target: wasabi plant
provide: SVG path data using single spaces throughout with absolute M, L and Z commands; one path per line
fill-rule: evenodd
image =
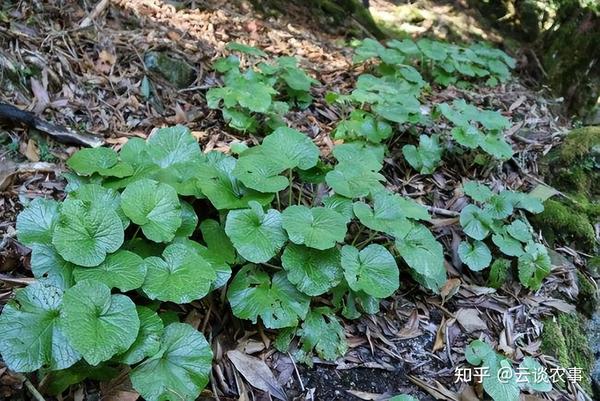
M 489 246 L 493 245 L 497 250 L 498 257 L 492 265 L 490 276 L 490 285 L 497 287 L 501 286 L 504 277 L 512 264 L 506 257 L 515 259 L 519 280 L 525 287 L 535 290 L 539 289 L 543 280 L 550 272 L 551 265 L 547 250 L 544 246 L 534 240 L 533 231 L 524 215 L 517 213 L 519 209 L 532 213 L 539 213 L 543 211 L 543 206 L 540 200 L 523 193 L 506 190 L 494 194 L 487 186 L 471 181 L 465 184 L 463 188 L 466 195 L 472 198 L 475 203 L 469 205 L 462 209 L 460 216 L 460 223 L 465 233 L 470 239 L 461 242 L 458 249 L 459 258 L 473 271 L 480 271 L 492 264 L 493 256 Z
M 118 152 L 110 148 L 82 149 L 68 159 L 66 198 L 59 200 L 38 198 L 30 202 L 17 218 L 18 241 L 31 248 L 31 269 L 36 282 L 18 291 L 0 315 L 0 353 L 10 369 L 20 372 L 40 371 L 53 395 L 84 379 L 107 380 L 127 370 L 133 388 L 149 401 L 171 399 L 194 400 L 209 381 L 212 351 L 203 334 L 180 320 L 170 307 L 200 300 L 219 289 L 235 316 L 277 331 L 276 348 L 291 351 L 298 360 L 310 364 L 314 355 L 333 361 L 348 349 L 340 316 L 350 319 L 377 312 L 381 300 L 392 295 L 400 286 L 400 270 L 406 270 L 419 284 L 436 293 L 446 284 L 445 252 L 428 227 L 429 210 L 415 199 L 392 192 L 383 171 L 388 141 L 394 136 L 395 125 L 427 123 L 419 99 L 428 86 L 415 66 L 424 67 L 425 59 L 432 61 L 430 68 L 447 70 L 462 56 L 477 54 L 471 61 L 476 75 L 502 81 L 504 69 L 491 67 L 492 59 L 511 62 L 487 48 L 441 48 L 433 42 L 390 42 L 387 47 L 366 40 L 357 50 L 358 59 L 381 58 L 378 75 L 362 74 L 351 94 L 327 96 L 343 107 L 343 119 L 333 133 L 339 142 L 325 158 L 307 134 L 284 126 L 283 115 L 292 107 L 307 107 L 311 100 L 310 89 L 317 82 L 300 69 L 295 58 L 279 57 L 271 64 L 262 50 L 233 42 L 227 48 L 241 54 L 216 60 L 215 69 L 223 75 L 223 86 L 212 88 L 206 94 L 208 107 L 222 109 L 223 117 L 231 127 L 242 131 L 267 133 L 258 145 L 232 144 L 230 155 L 216 151 L 204 152 L 186 127 L 159 128 L 146 139 L 131 138 Z M 537 213 L 542 205 L 525 195 L 507 190 L 495 195 L 486 187 L 468 182 L 464 192 L 476 202 L 461 211 L 461 226 L 471 239 L 460 244 L 459 256 L 474 271 L 487 267 L 492 260 L 489 237 L 500 253 L 517 259 L 520 281 L 528 288 L 537 289 L 550 268 L 545 248 L 536 242 L 525 218 L 514 213 L 518 208 Z M 452 138 L 469 149 L 478 147 L 501 159 L 509 157 L 510 147 L 497 138 L 508 121 L 497 113 L 479 110 L 463 102 L 439 105 L 439 112 L 453 124 Z M 419 145 L 405 145 L 401 151 L 409 164 L 422 173 L 432 173 L 441 160 L 443 148 L 437 135 L 420 135 Z M 511 262 L 500 257 L 492 266 L 491 278 L 506 270 Z M 414 65 L 403 64 L 405 60 L 417 60 Z
M 32 249 L 31 267 L 36 283 L 17 291 L 0 316 L 0 344 L 3 358 L 11 369 L 22 372 L 41 371 L 56 383 L 49 391 L 59 393 L 72 383 L 120 371 L 127 364 L 133 387 L 148 401 L 169 398 L 176 393 L 179 398 L 193 400 L 208 381 L 212 352 L 202 333 L 172 317 L 165 303 L 184 304 L 204 298 L 212 291 L 223 287 L 234 315 L 282 332 L 276 344 L 282 349 L 298 336 L 296 358 L 309 363 L 314 353 L 325 359 L 335 359 L 348 349 L 337 312 L 349 318 L 376 312 L 380 300 L 393 294 L 399 287 L 399 262 L 408 266 L 416 280 L 436 292 L 446 280 L 442 249 L 425 224 L 430 218 L 426 208 L 414 201 L 386 190 L 382 174 L 383 148 L 357 142 L 338 145 L 333 153 L 338 162 L 322 178 L 326 196 L 309 190 L 300 173 L 319 167 L 320 151 L 304 133 L 285 127 L 277 128 L 257 146 L 241 149 L 237 158 L 215 151 L 203 153 L 188 129 L 178 126 L 156 130 L 146 141 L 133 137 L 117 152 L 108 148 L 80 149 L 66 163 L 74 172 L 68 175 L 67 196 L 61 201 L 39 198 L 32 201 L 17 218 L 18 239 Z M 183 368 L 190 380 L 178 380 Z
M 301 108 L 307 108 L 313 100 L 310 93 L 311 87 L 318 82 L 309 76 L 305 71 L 298 67 L 298 60 L 293 57 L 278 57 L 272 64 L 262 60 L 267 56 L 262 50 L 234 42 L 227 45 L 229 50 L 238 52 L 254 61 L 248 68 L 242 70 L 240 57 L 233 55 L 219 59 L 214 64 L 215 70 L 223 75 L 223 86 L 209 89 L 206 95 L 208 107 L 214 109 L 221 109 L 224 120 L 233 128 L 240 131 L 255 133 L 261 127 L 263 122 L 271 129 L 286 125 L 282 118 L 289 110 L 292 105 Z
M 466 347 L 465 356 L 468 363 L 475 366 L 479 366 L 485 374 L 481 375 L 483 388 L 488 395 L 495 401 L 518 401 L 522 390 L 529 393 L 544 392 L 549 392 L 553 389 L 548 375 L 539 362 L 535 359 L 531 357 L 524 357 L 516 371 L 513 367 L 513 363 L 507 358 L 495 352 L 491 346 L 480 340 L 474 340 Z
M 424 38 L 415 42 L 409 39 L 388 41 L 385 46 L 372 39 L 365 39 L 358 44 L 354 58 L 354 62 L 358 63 L 373 59 L 377 59 L 383 64 L 380 69 L 385 70 L 399 66 L 404 69 L 407 65 L 419 68 L 422 74 L 430 76 L 434 82 L 444 86 L 455 84 L 459 86 L 467 86 L 472 82 L 477 82 L 485 79 L 484 83 L 489 86 L 495 86 L 508 80 L 510 76 L 510 70 L 516 66 L 515 60 L 502 51 L 492 48 L 480 43 L 476 43 L 466 47 Z

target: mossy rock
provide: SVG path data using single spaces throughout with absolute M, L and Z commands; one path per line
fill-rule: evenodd
M 588 260 L 587 263 L 587 270 L 591 277 L 595 278 L 596 279 L 600 278 L 600 256 L 594 256 Z
M 540 162 L 540 171 L 554 187 L 564 192 L 586 195 L 596 199 L 600 194 L 600 127 L 590 126 L 572 130 L 567 136 L 562 144 L 547 154 Z
M 577 275 L 579 291 L 577 301 L 578 305 L 578 309 L 587 316 L 590 317 L 598 310 L 599 300 L 599 294 L 596 286 L 590 279 L 580 272 L 578 270 Z
M 595 399 L 600 399 L 600 311 L 597 311 L 588 323 L 587 327 L 589 342 L 591 349 L 594 354 L 596 358 L 594 368 L 592 369 L 591 376 L 593 389 L 596 397 Z
M 577 248 L 584 250 L 593 250 L 596 242 L 594 229 L 587 215 L 577 210 L 574 205 L 566 205 L 556 200 L 550 199 L 544 202 L 544 211 L 531 217 L 531 221 L 537 228 L 541 230 L 544 237 L 551 246 L 557 241 L 576 245 Z
M 150 70 L 158 73 L 178 89 L 182 89 L 187 87 L 193 83 L 196 78 L 197 72 L 190 64 L 183 60 L 173 57 L 165 52 L 149 52 L 145 54 L 144 62 L 146 67 Z
M 583 318 L 578 313 L 562 313 L 554 318 L 545 319 L 541 339 L 542 341 L 541 348 L 544 353 L 555 356 L 562 368 L 566 369 L 576 367 L 582 369 L 582 380 L 581 385 L 587 392 L 591 393 L 591 374 L 595 361 L 594 355 L 587 337 L 586 336 L 586 326 Z

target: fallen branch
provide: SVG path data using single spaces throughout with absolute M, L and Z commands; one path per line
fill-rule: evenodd
M 29 127 L 43 132 L 61 142 L 69 144 L 75 144 L 92 147 L 98 147 L 103 144 L 103 140 L 94 136 L 86 134 L 81 134 L 64 127 L 58 126 L 50 123 L 38 117 L 33 113 L 22 110 L 14 106 L 8 104 L 0 103 L 0 121 L 5 121 L 14 124 L 23 124 Z

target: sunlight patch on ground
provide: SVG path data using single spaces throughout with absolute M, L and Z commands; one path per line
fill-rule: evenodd
M 385 32 L 395 37 L 416 36 L 432 36 L 442 40 L 459 41 L 484 40 L 494 42 L 501 41 L 501 37 L 480 24 L 475 17 L 452 5 L 429 0 L 418 0 L 411 4 L 394 4 L 397 2 L 386 0 L 372 0 L 370 10 L 374 18 Z

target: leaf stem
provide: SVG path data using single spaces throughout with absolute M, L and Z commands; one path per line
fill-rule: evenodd
M 365 227 L 366 226 L 361 225 L 360 226 L 357 233 L 356 234 L 352 242 L 351 241 L 351 245 L 354 245 L 358 239 L 360 235 L 363 231 Z
M 379 233 L 372 231 L 368 238 L 358 244 L 357 247 L 358 248 L 362 249 L 362 247 L 372 241 L 378 234 Z
M 137 228 L 134 233 L 130 241 L 131 241 L 135 240 L 140 230 L 141 226 L 137 226 Z
M 281 211 L 281 206 L 279 192 L 276 192 L 276 198 L 278 210 Z
M 292 169 L 290 169 L 289 172 L 289 178 L 290 184 L 288 190 L 289 190 L 288 199 L 288 205 L 289 207 L 292 203 L 293 193 L 292 194 L 293 180 L 293 176 Z

